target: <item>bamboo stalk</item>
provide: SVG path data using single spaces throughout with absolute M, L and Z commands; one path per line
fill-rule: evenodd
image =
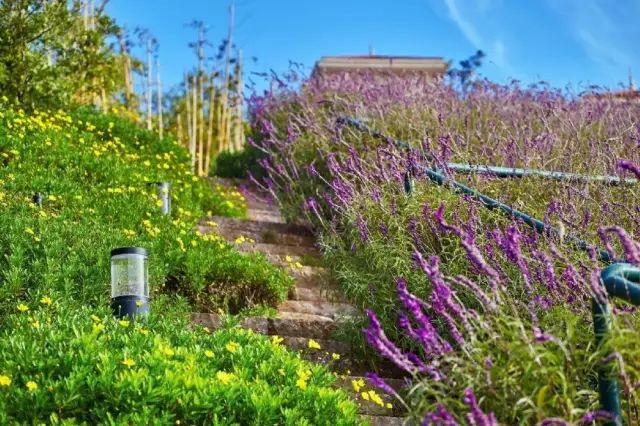
M 192 82 L 191 86 L 192 90 L 192 135 L 190 149 L 192 156 L 192 170 L 195 174 L 197 172 L 196 167 L 196 158 L 197 136 L 198 125 L 197 118 L 198 114 L 197 105 L 197 89 L 196 78 L 192 76 Z
M 159 60 L 156 56 L 156 82 L 157 98 L 158 120 L 158 130 L 159 138 L 162 139 L 164 130 L 163 116 L 162 93 L 162 88 L 160 72 L 160 65 Z

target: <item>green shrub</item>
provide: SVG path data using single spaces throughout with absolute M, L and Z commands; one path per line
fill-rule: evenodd
M 35 301 L 7 316 L 5 329 L 0 334 L 0 424 L 48 423 L 53 424 L 239 424 L 272 425 L 328 424 L 345 425 L 357 424 L 356 409 L 342 391 L 329 389 L 335 378 L 324 369 L 301 360 L 276 342 L 242 329 L 226 329 L 211 334 L 205 329 L 190 330 L 187 320 L 165 297 L 156 302 L 155 314 L 145 323 L 115 320 L 103 309 L 96 316 L 94 310 L 66 306 L 64 301 L 46 299 Z
M 247 178 L 249 172 L 255 177 L 263 177 L 265 174 L 264 169 L 258 164 L 258 160 L 264 157 L 264 154 L 258 149 L 251 147 L 246 147 L 243 151 L 235 152 L 221 152 L 216 158 L 212 165 L 211 175 L 227 178 Z

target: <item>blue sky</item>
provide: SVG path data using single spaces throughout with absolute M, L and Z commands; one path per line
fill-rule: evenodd
M 290 60 L 302 63 L 310 69 L 318 58 L 324 55 L 367 54 L 371 45 L 376 54 L 441 56 L 456 63 L 482 48 L 488 55 L 480 73 L 493 80 L 503 82 L 513 78 L 529 83 L 543 80 L 557 87 L 571 86 L 575 91 L 592 84 L 615 88 L 627 83 L 629 68 L 640 83 L 640 0 L 321 0 L 236 0 L 236 16 L 235 43 L 242 49 L 248 71 L 286 70 Z M 195 19 L 204 21 L 209 27 L 208 37 L 215 47 L 226 36 L 228 0 L 111 0 L 106 10 L 128 29 L 147 27 L 158 39 L 163 80 L 169 85 L 178 83 L 186 70 L 195 66 L 195 56 L 187 44 L 196 38 L 195 30 L 185 25 Z

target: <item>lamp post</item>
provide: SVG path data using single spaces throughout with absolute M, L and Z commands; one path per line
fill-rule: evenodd
M 148 253 L 146 249 L 138 247 L 122 247 L 111 250 L 111 305 L 114 315 L 119 318 L 128 317 L 134 317 L 138 315 L 146 315 L 149 311 L 149 307 L 148 264 L 147 266 Z
M 170 182 L 159 182 L 156 183 L 158 190 L 158 197 L 161 202 L 161 210 L 162 214 L 166 215 L 170 215 L 171 209 Z
M 42 207 L 43 199 L 43 197 L 41 193 L 40 192 L 36 192 L 33 196 L 32 199 L 33 203 L 37 205 L 38 207 Z

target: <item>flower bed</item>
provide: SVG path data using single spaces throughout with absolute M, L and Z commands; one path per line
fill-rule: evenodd
M 353 303 L 370 313 L 357 327 L 364 328 L 366 341 L 381 355 L 391 360 L 415 379 L 405 402 L 415 418 L 438 424 L 466 421 L 473 424 L 590 422 L 600 418 L 595 376 L 605 354 L 616 351 L 608 360 L 623 380 L 623 399 L 633 408 L 637 402 L 637 357 L 630 342 L 636 341 L 639 317 L 635 310 L 617 304 L 613 336 L 604 347 L 596 351 L 591 322 L 591 299 L 602 295 L 599 273 L 602 266 L 594 252 L 581 252 L 564 243 L 574 234 L 632 264 L 640 265 L 640 214 L 640 185 L 609 186 L 597 183 L 547 181 L 536 178 L 501 180 L 486 176 L 456 174 L 447 170 L 447 162 L 530 168 L 637 178 L 640 105 L 595 95 L 570 96 L 543 86 L 526 89 L 479 82 L 463 97 L 446 85 L 428 80 L 392 77 L 382 82 L 365 73 L 358 78 L 342 79 L 338 76 L 307 82 L 299 92 L 285 90 L 252 100 L 253 127 L 262 134 L 256 143 L 271 156 L 262 162 L 270 177 L 264 182 L 276 194 L 290 218 L 303 215 L 315 223 L 321 235 L 326 259 Z M 551 236 L 538 235 L 524 224 L 485 208 L 475 200 L 430 182 L 420 167 L 440 168 L 445 174 L 545 221 L 559 231 Z M 354 129 L 338 119 L 353 115 L 381 133 L 409 142 L 410 150 L 402 149 L 391 140 Z M 407 174 L 415 176 L 415 188 L 410 197 L 405 192 Z M 632 409 L 625 414 L 632 423 L 635 418 Z
M 0 424 L 31 423 L 203 424 L 276 424 L 325 423 L 356 424 L 355 407 L 342 392 L 329 387 L 334 378 L 322 368 L 306 363 L 268 339 L 233 328 L 211 334 L 200 329 L 192 330 L 188 320 L 190 311 L 219 310 L 233 313 L 273 306 L 284 299 L 292 281 L 284 271 L 268 263 L 263 256 L 241 254 L 217 235 L 199 235 L 193 228 L 204 215 L 244 216 L 244 200 L 239 193 L 209 186 L 191 173 L 188 153 L 169 139 L 161 140 L 125 120 L 87 110 L 30 114 L 4 109 L 0 113 L 0 284 Z M 120 246 L 139 246 L 148 248 L 152 314 L 147 323 L 112 319 L 109 310 L 109 252 Z M 172 216 L 161 215 L 155 184 L 160 181 L 171 181 Z M 42 207 L 32 203 L 35 192 L 42 193 Z

